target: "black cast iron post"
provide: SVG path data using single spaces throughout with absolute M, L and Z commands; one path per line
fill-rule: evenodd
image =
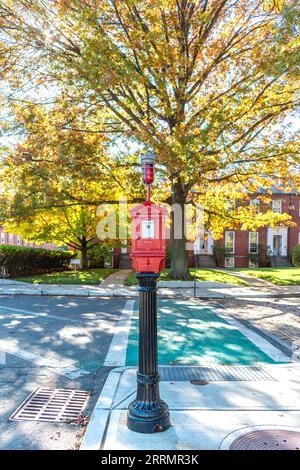
M 128 429 L 141 433 L 152 433 L 167 430 L 170 425 L 170 421 L 168 405 L 160 399 L 159 386 L 158 356 L 157 341 L 157 281 L 160 274 L 148 273 L 143 272 L 136 275 L 139 283 L 139 363 L 137 377 L 137 392 L 136 399 L 129 405 L 128 416 Z

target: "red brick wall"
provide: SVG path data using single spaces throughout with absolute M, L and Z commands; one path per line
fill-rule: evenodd
M 273 195 L 271 200 L 278 199 L 282 201 L 282 212 L 287 213 L 292 216 L 292 220 L 296 225 L 293 227 L 288 228 L 288 255 L 292 251 L 295 245 L 299 243 L 300 223 L 300 196 L 286 195 Z M 248 267 L 249 259 L 249 231 L 239 230 L 235 230 L 235 253 L 232 255 L 235 259 L 235 267 Z M 267 245 L 267 228 L 260 228 L 258 231 L 258 244 Z M 260 205 L 260 210 L 263 212 L 270 209 L 270 204 L 261 202 Z M 225 242 L 225 238 L 222 238 L 214 243 L 224 246 Z
M 293 227 L 289 228 L 288 233 L 289 231 L 288 242 L 288 252 L 290 253 L 295 245 L 299 243 L 300 221 L 300 196 L 296 196 L 292 198 L 291 202 L 290 215 L 292 215 L 293 219 L 293 221 L 296 225 Z
M 11 234 L 4 232 L 5 228 L 0 226 L 0 245 L 3 244 L 16 246 L 23 246 L 39 248 L 53 249 L 57 248 L 57 245 L 49 243 L 45 243 L 39 244 L 28 242 L 25 246 L 25 241 L 21 239 L 19 245 L 18 244 L 18 236 L 17 234 L 13 234 L 13 236 L 12 243 L 10 243 L 9 235 Z M 4 238 L 5 236 L 4 242 L 1 242 L 1 234 L 4 233 Z

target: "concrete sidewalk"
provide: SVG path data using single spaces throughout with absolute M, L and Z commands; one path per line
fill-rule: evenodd
M 270 297 L 296 297 L 300 296 L 300 286 L 282 286 L 248 287 L 228 285 L 220 283 L 197 282 L 196 286 L 176 287 L 173 286 L 169 287 L 158 285 L 159 289 L 159 295 L 164 296 L 190 298 L 194 297 L 222 299 L 223 298 L 247 298 Z M 58 296 L 89 296 L 94 297 L 98 296 L 119 297 L 134 297 L 138 295 L 137 286 L 123 286 L 119 285 L 111 286 L 99 285 L 101 286 L 84 285 L 80 286 L 76 285 L 32 284 L 14 281 L 11 283 L 0 284 L 0 295 L 35 295 Z
M 128 404 L 135 398 L 136 382 L 136 370 L 132 368 L 121 368 L 111 371 L 93 413 L 80 447 L 81 450 L 94 449 L 119 450 L 208 450 L 229 449 L 232 442 L 241 435 L 254 430 L 292 430 L 300 432 L 300 364 L 266 365 L 258 369 L 257 375 L 253 375 L 253 367 L 239 367 L 239 371 L 244 377 L 222 380 L 222 377 L 212 378 L 206 386 L 194 385 L 188 380 L 175 381 L 163 380 L 160 385 L 161 396 L 169 405 L 172 426 L 165 432 L 146 435 L 127 430 L 126 420 Z M 232 375 L 234 367 L 224 366 Z M 167 368 L 172 372 L 177 366 Z
M 127 277 L 130 275 L 131 271 L 130 269 L 126 270 L 127 269 L 122 269 L 110 275 L 103 280 L 100 284 L 100 285 L 103 289 L 103 287 L 112 289 L 116 289 L 122 288 Z
M 273 287 L 272 283 L 267 281 L 264 279 L 242 272 L 232 270 L 228 271 L 228 269 L 224 268 L 218 268 L 213 270 L 219 272 L 221 271 L 227 274 L 235 276 L 244 281 L 245 281 L 252 286 L 261 287 Z

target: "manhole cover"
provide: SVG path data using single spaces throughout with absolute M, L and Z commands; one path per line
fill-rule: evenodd
M 202 385 L 200 386 L 208 385 L 209 382 L 204 380 L 191 380 L 190 383 L 194 385 Z
M 71 420 L 76 420 L 81 414 L 86 405 L 89 396 L 89 392 L 80 390 L 60 389 L 39 388 L 29 396 L 10 418 L 12 421 L 29 420 L 51 422 L 63 422 Z
M 258 430 L 250 432 L 241 436 L 234 440 L 230 446 L 230 450 L 300 450 L 300 432 L 298 431 L 278 429 L 265 429 L 263 430 Z

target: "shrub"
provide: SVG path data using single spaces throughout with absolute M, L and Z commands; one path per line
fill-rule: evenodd
M 257 254 L 249 254 L 249 260 L 253 265 L 258 266 L 259 266 L 259 255 Z
M 300 267 L 300 244 L 296 244 L 292 252 L 292 262 L 295 267 Z
M 220 267 L 224 265 L 225 260 L 226 250 L 224 246 L 218 245 L 215 244 L 213 248 L 213 252 L 215 259 L 217 267 Z
M 271 253 L 270 250 L 270 249 L 267 245 L 261 244 L 259 244 L 258 247 L 258 263 L 259 267 L 267 267 L 271 266 L 271 262 L 269 257 Z
M 0 245 L 0 275 L 3 277 L 14 277 L 35 274 L 41 274 L 55 271 L 64 270 L 69 268 L 71 258 L 74 256 L 74 253 L 68 251 L 48 250 L 41 248 L 19 247 L 7 245 Z
M 105 257 L 109 254 L 110 254 L 109 250 L 106 246 L 101 244 L 97 244 L 88 250 L 88 264 L 89 268 L 103 268 L 104 266 Z

